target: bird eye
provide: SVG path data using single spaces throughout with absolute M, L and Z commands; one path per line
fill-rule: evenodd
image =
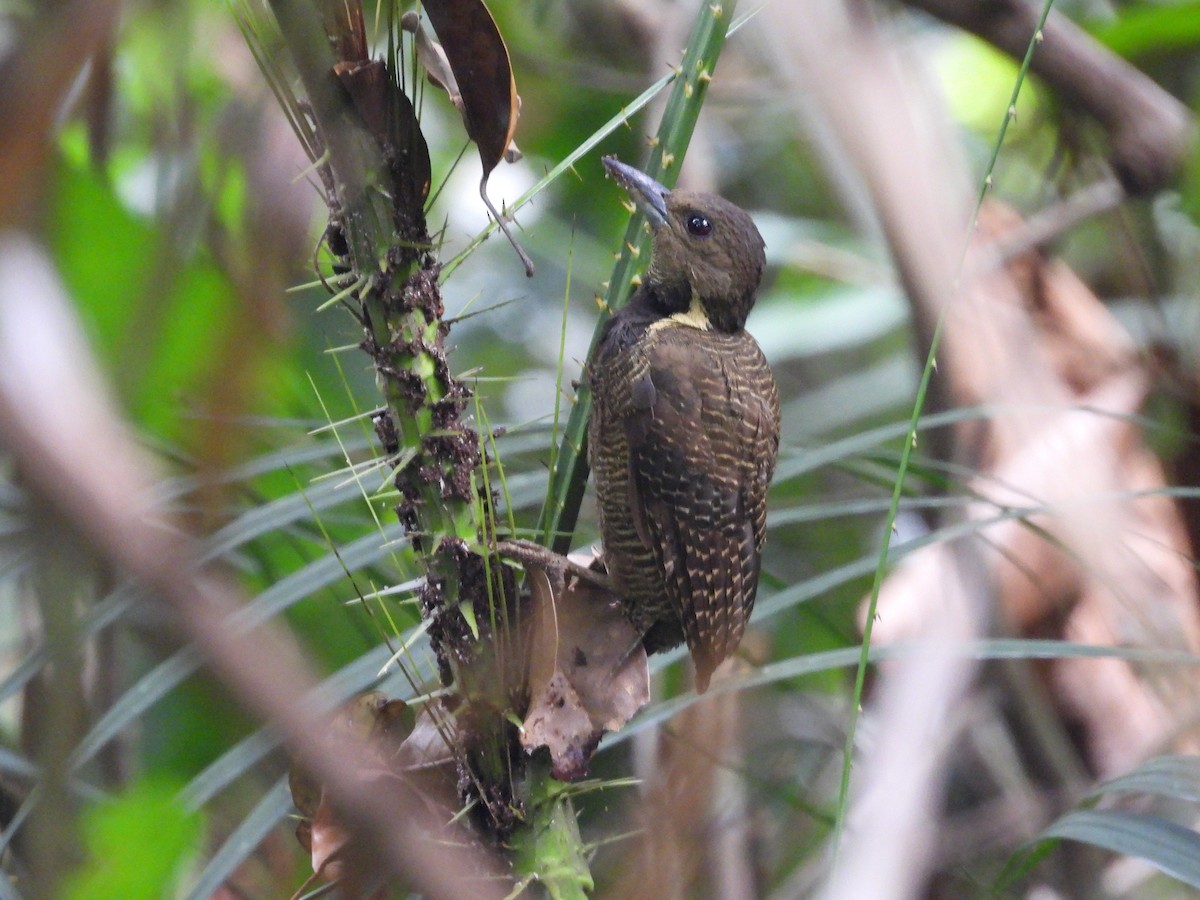
M 686 224 L 688 232 L 695 236 L 706 236 L 710 234 L 712 230 L 712 224 L 708 218 L 700 214 L 692 213 L 687 219 Z

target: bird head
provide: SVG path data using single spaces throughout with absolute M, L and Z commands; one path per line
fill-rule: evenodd
M 714 195 L 667 188 L 640 171 L 609 156 L 602 160 L 609 175 L 626 190 L 637 207 L 647 216 L 653 232 L 652 259 L 645 278 L 657 302 L 668 314 L 686 312 L 701 313 L 708 326 L 731 333 L 742 328 L 752 307 L 765 265 L 764 241 L 749 215 L 731 202 Z

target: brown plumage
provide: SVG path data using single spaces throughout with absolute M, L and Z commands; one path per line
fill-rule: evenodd
M 607 157 L 604 166 L 646 214 L 654 231 L 651 263 L 638 290 L 608 324 L 586 371 L 595 398 L 589 426 L 589 460 L 595 479 L 605 557 L 612 582 L 649 653 L 687 643 L 696 667 L 697 689 L 705 691 L 713 670 L 737 649 L 755 600 L 766 521 L 766 494 L 773 473 L 779 441 L 779 398 L 773 377 L 760 348 L 744 328 L 765 264 L 762 238 L 747 213 L 718 196 L 668 190 L 639 171 Z

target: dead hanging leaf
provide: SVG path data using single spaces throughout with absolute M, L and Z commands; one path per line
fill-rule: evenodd
M 403 236 L 411 233 L 413 224 L 420 222 L 423 231 L 423 208 L 430 189 L 431 168 L 428 148 L 411 102 L 399 87 L 399 81 L 383 60 L 371 60 L 361 0 L 320 0 L 317 4 L 325 33 L 335 55 L 334 74 L 348 95 L 352 106 L 382 152 L 391 177 L 387 188 L 394 200 L 393 217 L 398 233 Z
M 631 626 L 614 597 L 605 590 L 570 576 L 559 588 L 545 571 L 529 568 L 533 612 L 529 643 L 529 705 L 521 735 L 521 745 L 530 751 L 543 746 L 549 750 L 554 778 L 574 781 L 586 775 L 590 759 L 605 731 L 616 731 L 650 700 L 647 659 L 637 631 Z
M 445 52 L 441 44 L 431 39 L 421 22 L 419 13 L 412 10 L 404 13 L 401 20 L 401 28 L 413 35 L 419 64 L 425 71 L 430 82 L 447 93 L 452 104 L 463 113 L 463 102 L 457 83 Z
M 429 37 L 428 32 L 421 23 L 419 14 L 411 9 L 402 16 L 401 25 L 404 30 L 413 34 L 418 61 L 432 84 L 446 92 L 451 102 L 465 118 L 464 101 L 444 49 L 441 44 Z M 524 157 L 510 135 L 508 146 L 504 151 L 503 157 L 506 163 L 513 163 Z M 520 97 L 516 94 L 517 110 L 514 119 L 519 118 L 520 106 Z
M 423 7 L 440 41 L 461 102 L 460 108 L 468 134 L 479 150 L 483 171 L 480 187 L 481 198 L 520 257 L 528 277 L 534 274 L 533 264 L 510 230 L 505 219 L 492 204 L 486 192 L 488 178 L 505 154 L 511 144 L 519 112 L 519 101 L 507 49 L 494 20 L 482 0 L 425 0 Z

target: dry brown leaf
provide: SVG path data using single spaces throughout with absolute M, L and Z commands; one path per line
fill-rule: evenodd
M 429 37 L 428 33 L 420 21 L 420 15 L 413 9 L 402 15 L 401 26 L 403 30 L 413 34 L 418 61 L 424 70 L 430 82 L 447 93 L 453 105 L 462 113 L 464 109 L 462 97 L 448 59 L 441 44 Z
M 368 60 L 368 46 L 362 4 L 361 0 L 320 0 L 318 7 L 321 14 L 325 32 L 338 60 L 358 62 Z
M 454 740 L 454 722 L 445 713 L 435 718 L 427 706 L 417 715 L 414 727 L 397 751 L 396 764 L 400 771 L 415 771 L 433 769 L 446 766 L 454 767 L 456 761 L 453 749 L 448 742 Z
M 374 780 L 398 777 L 398 750 L 405 735 L 412 731 L 412 718 L 404 701 L 389 698 L 380 691 L 369 691 L 352 698 L 333 715 L 330 727 L 336 739 L 348 741 L 366 741 L 373 763 L 354 775 L 360 778 Z M 340 856 L 348 841 L 348 833 L 327 801 L 323 786 L 309 774 L 301 760 L 293 760 L 288 773 L 289 786 L 294 804 L 303 817 L 296 830 L 297 841 L 311 855 L 314 877 L 332 881 L 342 875 Z
M 331 806 L 322 794 L 321 801 L 310 823 L 309 836 L 309 847 L 313 871 L 319 877 L 329 881 L 335 880 L 343 876 L 343 861 L 340 857 L 349 840 L 349 836 L 345 828 L 339 822 Z
M 495 22 L 482 0 L 427 0 L 422 6 L 440 40 L 461 96 L 468 135 L 477 144 L 486 177 L 501 160 L 515 130 L 518 110 L 515 83 L 506 46 Z
M 464 102 L 455 77 L 444 49 L 440 43 L 432 39 L 422 24 L 418 12 L 411 10 L 403 14 L 401 21 L 402 29 L 413 34 L 418 62 L 425 71 L 428 79 L 433 85 L 445 91 L 451 102 L 464 117 L 464 126 L 466 123 Z M 523 155 L 510 135 L 508 144 L 503 153 L 504 161 L 511 164 L 521 159 Z M 517 106 L 513 121 L 519 118 L 520 106 L 520 96 L 515 97 Z
M 573 781 L 586 775 L 591 757 L 604 733 L 621 728 L 650 698 L 647 660 L 639 635 L 624 616 L 618 601 L 602 589 L 571 577 L 559 591 L 545 572 L 530 568 L 533 615 L 529 641 L 529 703 L 520 742 L 529 751 L 545 746 L 550 753 L 554 778 Z
M 356 111 L 382 151 L 398 196 L 394 199 L 397 210 L 414 217 L 421 213 L 431 185 L 431 165 L 428 147 L 411 101 L 396 85 L 384 62 L 380 60 L 342 61 L 334 66 L 334 73 L 349 95 Z
M 529 277 L 534 273 L 533 263 L 512 234 L 505 219 L 494 207 L 486 193 L 487 182 L 491 173 L 504 157 L 512 141 L 519 112 L 519 102 L 507 48 L 493 18 L 482 0 L 425 0 L 423 8 L 439 38 L 461 100 L 461 110 L 468 135 L 477 145 L 483 169 L 480 190 L 481 198 L 517 252 Z

